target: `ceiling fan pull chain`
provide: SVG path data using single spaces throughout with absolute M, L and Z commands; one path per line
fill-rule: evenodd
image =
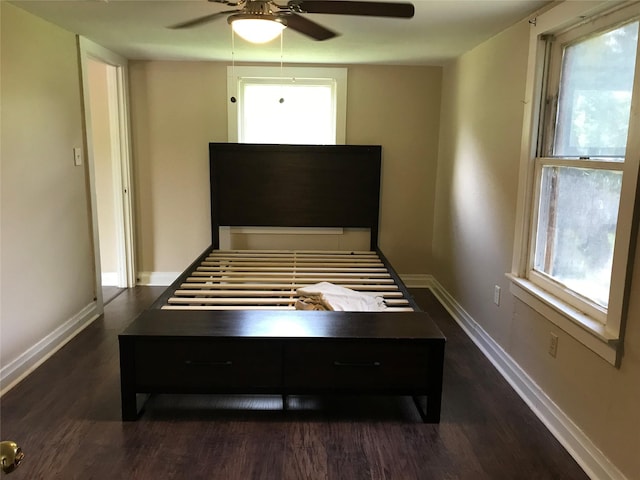
M 233 29 L 229 29 L 231 30 L 231 54 L 232 72 L 231 76 L 235 83 L 236 80 L 235 71 L 235 44 L 234 40 L 235 38 L 235 34 Z M 230 99 L 231 103 L 236 103 L 236 97 L 232 95 Z
M 284 87 L 283 65 L 283 31 L 281 31 L 280 34 L 280 80 L 281 96 L 279 100 L 280 105 L 281 104 L 285 102 L 284 98 L 282 94 Z
M 232 75 L 235 79 L 235 33 L 233 29 L 231 29 L 231 50 L 232 70 Z

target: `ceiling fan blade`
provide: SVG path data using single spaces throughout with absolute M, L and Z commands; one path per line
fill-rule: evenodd
M 371 16 L 403 18 L 413 18 L 415 11 L 413 4 L 404 2 L 376 2 L 360 1 L 338 0 L 291 0 L 288 5 L 292 11 L 312 13 Z
M 328 29 L 317 23 L 294 13 L 286 15 L 286 21 L 287 27 L 292 29 L 319 41 L 326 40 L 338 36 L 338 34 Z
M 181 29 L 188 28 L 204 24 L 215 20 L 219 17 L 224 16 L 231 13 L 237 13 L 239 10 L 231 10 L 219 12 L 201 17 L 194 19 L 168 27 L 172 29 Z

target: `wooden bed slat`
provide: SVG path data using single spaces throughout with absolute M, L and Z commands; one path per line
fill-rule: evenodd
M 372 268 L 385 269 L 384 265 L 380 262 L 268 262 L 264 261 L 254 262 L 230 261 L 205 261 L 200 264 L 201 267 L 214 268 L 302 268 L 310 269 L 321 268 Z
M 280 277 L 294 278 L 299 277 L 317 276 L 319 274 L 315 272 L 292 272 L 256 272 L 256 277 L 260 276 L 265 278 Z M 365 272 L 361 273 L 339 272 L 333 272 L 331 273 L 334 278 L 343 277 L 368 278 L 388 278 L 391 276 L 387 273 L 374 272 L 370 273 Z M 241 277 L 249 273 L 255 273 L 253 272 L 208 272 L 198 270 L 192 273 L 195 276 L 202 275 L 214 278 L 219 277 Z
M 202 311 L 211 310 L 218 310 L 222 311 L 227 310 L 262 310 L 266 311 L 273 310 L 295 310 L 294 306 L 259 305 L 258 305 L 166 305 L 161 308 L 161 310 L 198 310 Z M 396 312 L 414 312 L 413 308 L 409 307 L 389 307 L 383 311 L 390 313 Z
M 378 257 L 375 251 L 339 251 L 309 250 L 251 250 L 216 250 L 211 252 L 209 256 L 232 256 L 249 257 L 259 255 L 271 257 L 284 256 L 330 257 L 361 256 Z
M 272 277 L 239 277 L 235 278 L 231 277 L 224 278 L 211 276 L 206 274 L 198 275 L 198 271 L 192 273 L 197 276 L 187 278 L 187 281 L 192 282 L 220 282 L 222 281 L 228 284 L 243 282 L 273 282 L 273 280 L 279 280 Z M 362 282 L 363 283 L 378 284 L 376 283 L 387 284 L 395 284 L 394 280 L 391 278 L 378 278 L 374 279 L 360 278 L 351 278 L 345 277 L 341 278 L 327 277 L 305 277 L 307 278 L 297 280 L 303 280 L 309 284 L 317 283 L 324 281 L 337 284 L 341 283 L 345 284 Z M 295 278 L 291 278 L 291 283 L 295 282 Z
M 171 297 L 167 302 L 172 305 L 187 305 L 191 304 L 202 305 L 249 305 L 256 304 L 260 305 L 271 304 L 295 304 L 298 298 L 296 295 L 289 297 L 279 297 L 275 298 L 263 297 L 256 298 L 252 297 L 221 298 L 203 297 L 191 298 Z M 391 305 L 408 305 L 408 301 L 403 299 L 395 300 L 391 299 L 386 301 Z
M 171 297 L 168 301 L 169 304 L 221 304 L 241 305 L 246 304 L 248 305 L 253 304 L 284 304 L 295 303 L 296 299 L 292 296 L 288 297 L 268 298 L 269 297 L 261 298 L 244 297 L 236 298 L 215 298 L 207 297 L 189 298 Z
M 281 303 L 294 302 L 298 300 L 299 296 L 293 292 L 288 296 L 279 294 L 275 295 L 263 294 L 266 292 L 260 292 L 256 295 L 236 296 L 210 296 L 184 297 L 172 297 L 168 299 L 168 303 L 173 304 L 187 304 L 191 303 L 198 304 L 203 304 L 207 303 L 216 304 L 231 304 L 235 303 L 239 304 L 246 303 Z M 384 302 L 395 305 L 408 304 L 409 302 L 405 299 L 389 299 Z
M 290 295 L 298 296 L 298 295 L 295 289 L 269 290 L 229 290 L 211 291 L 195 290 L 179 289 L 174 292 L 174 296 L 191 296 L 200 298 L 211 297 L 283 297 L 287 295 L 292 296 Z M 398 291 L 387 291 L 383 292 L 373 291 L 368 291 L 368 293 L 385 298 L 392 298 L 403 297 L 402 292 Z
M 258 283 L 254 284 L 248 283 L 236 283 L 231 286 L 225 283 L 201 283 L 202 278 L 197 278 L 198 282 L 194 281 L 187 283 L 182 283 L 180 289 L 216 290 L 227 289 L 231 287 L 234 289 L 278 289 L 295 289 L 305 287 L 312 284 L 308 282 L 270 283 Z M 374 289 L 378 291 L 398 291 L 398 286 L 394 284 L 379 284 L 375 283 L 369 284 L 348 284 L 342 285 L 336 282 L 336 285 L 352 289 L 358 291 L 369 291 Z
M 272 257 L 264 256 L 256 257 L 207 257 L 204 262 L 227 263 L 257 263 L 264 262 L 271 264 L 279 262 L 284 264 L 301 263 L 299 264 L 307 263 L 312 265 L 321 264 L 347 263 L 356 264 L 371 263 L 382 264 L 377 257 L 358 257 L 350 256 L 325 258 L 327 257 L 292 257 L 276 256 Z
M 371 273 L 383 273 L 387 274 L 387 270 L 383 267 L 376 267 L 378 266 L 368 267 L 310 267 L 300 266 L 295 264 L 287 267 L 279 266 L 241 266 L 235 265 L 213 266 L 202 266 L 198 267 L 197 271 L 217 272 L 221 272 L 225 273 L 230 272 L 282 272 L 291 273 L 292 271 L 296 273 L 307 272 L 342 272 Z
M 218 306 L 210 305 L 206 306 L 178 305 L 165 305 L 160 309 L 165 310 L 218 310 L 222 311 L 231 310 L 289 310 L 295 310 L 295 307 L 291 306 L 257 306 L 253 305 L 231 306 Z M 409 307 L 389 307 L 383 311 L 386 312 L 414 312 L 413 308 Z
M 294 309 L 295 302 L 299 299 L 296 289 L 321 282 L 328 282 L 354 290 L 376 295 L 383 298 L 388 308 L 397 311 L 413 311 L 412 307 L 376 252 L 271 251 L 267 250 L 257 251 L 210 251 L 166 301 L 163 308 L 174 309 L 218 310 L 267 309 Z
M 231 310 L 295 310 L 294 305 L 286 306 L 272 306 L 250 305 L 205 305 L 164 305 L 161 310 L 220 310 L 224 311 Z

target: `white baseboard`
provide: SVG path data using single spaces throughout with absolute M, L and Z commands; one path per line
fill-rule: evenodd
M 102 272 L 101 275 L 101 285 L 104 286 L 118 286 L 118 272 Z
M 180 276 L 182 272 L 138 272 L 137 279 L 137 285 L 146 286 L 169 286 Z
M 433 279 L 432 275 L 424 274 L 399 274 L 399 276 L 405 285 L 409 288 L 430 288 L 432 284 Z
M 2 396 L 49 358 L 92 322 L 99 317 L 96 303 L 92 302 L 75 315 L 16 358 L 0 368 L 0 396 Z
M 565 414 L 527 374 L 462 307 L 436 280 L 432 278 L 430 288 L 436 297 L 465 332 L 484 354 L 555 437 L 565 448 L 591 479 L 604 480 L 628 480 L 619 470 L 597 447 L 573 421 Z

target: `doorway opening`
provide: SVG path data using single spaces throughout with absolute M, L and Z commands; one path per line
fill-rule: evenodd
M 96 299 L 100 309 L 125 289 L 135 286 L 135 273 L 132 200 L 128 108 L 126 90 L 126 76 L 127 60 L 81 37 L 80 46 L 83 80 L 87 147 L 87 163 L 92 204 L 91 209 L 94 244 L 94 255 L 96 278 Z

